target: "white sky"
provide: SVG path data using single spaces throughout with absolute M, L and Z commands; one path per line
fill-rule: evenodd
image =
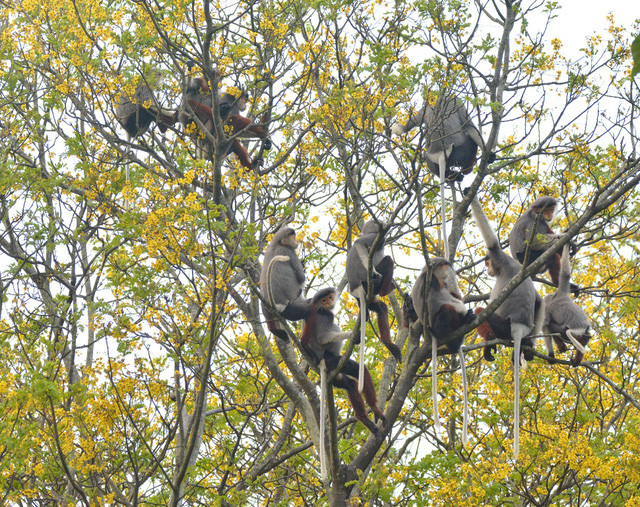
M 551 24 L 551 34 L 556 35 L 564 42 L 564 46 L 571 55 L 582 46 L 585 38 L 594 33 L 604 33 L 608 24 L 606 18 L 609 12 L 614 14 L 616 23 L 636 33 L 633 29 L 634 21 L 640 18 L 640 3 L 635 0 L 558 0 L 558 4 L 562 7 L 559 11 L 558 16 Z M 560 30 L 567 30 L 561 35 Z

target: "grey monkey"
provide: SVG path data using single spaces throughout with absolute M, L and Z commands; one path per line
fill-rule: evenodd
M 531 347 L 535 346 L 535 336 L 539 334 L 544 313 L 542 299 L 537 292 L 530 277 L 527 277 L 519 286 L 515 288 L 490 317 L 477 328 L 478 334 L 486 341 L 496 338 L 513 340 L 514 346 L 514 455 L 517 460 L 519 449 L 519 395 L 520 373 L 520 352 L 522 343 Z M 496 278 L 490 297 L 490 301 L 496 299 L 508 283 L 522 268 L 520 263 L 501 250 L 499 241 L 488 220 L 478 200 L 474 198 L 471 204 L 472 213 L 480 230 L 488 250 L 486 265 L 488 274 Z M 485 347 L 485 358 L 493 360 L 489 347 Z M 532 352 L 525 352 L 524 356 L 526 360 L 534 359 Z M 477 308 L 476 313 L 480 312 L 483 308 Z
M 377 314 L 381 340 L 398 362 L 402 361 L 401 351 L 391 340 L 387 305 L 377 298 L 390 294 L 395 286 L 393 279 L 393 261 L 391 257 L 384 254 L 384 236 L 380 241 L 373 253 L 372 262 L 373 270 L 372 279 L 374 299 L 368 306 L 366 302 L 368 271 L 368 257 L 381 229 L 381 224 L 373 220 L 369 220 L 363 226 L 360 237 L 356 239 L 348 252 L 346 264 L 346 272 L 350 293 L 357 298 L 361 311 L 361 334 L 360 338 L 361 348 L 364 344 L 364 324 L 367 319 L 367 310 L 371 310 Z
M 285 330 L 279 327 L 274 311 L 285 319 L 292 321 L 297 321 L 307 319 L 311 312 L 311 304 L 302 294 L 305 278 L 304 268 L 296 252 L 298 244 L 295 230 L 290 227 L 284 227 L 275 233 L 265 252 L 260 277 L 260 284 L 263 297 L 269 304 L 270 308 L 263 304 L 262 309 L 269 329 L 275 336 L 287 342 L 289 338 Z
M 571 274 L 570 257 L 570 247 L 567 243 L 563 248 L 560 266 L 558 287 L 555 293 L 544 297 L 544 303 L 545 312 L 542 332 L 545 334 L 545 341 L 549 357 L 555 358 L 553 343 L 554 340 L 560 353 L 567 350 L 566 343 L 570 342 L 575 346 L 576 350 L 571 362 L 576 366 L 581 363 L 585 353 L 585 347 L 591 338 L 590 331 L 591 326 L 586 312 L 572 300 L 570 293 L 571 287 L 570 280 Z M 553 337 L 553 342 L 550 334 L 558 335 Z

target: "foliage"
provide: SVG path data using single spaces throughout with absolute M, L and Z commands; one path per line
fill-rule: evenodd
M 639 498 L 640 411 L 637 365 L 640 358 L 639 217 L 636 82 L 638 42 L 609 18 L 605 33 L 589 37 L 579 55 L 567 57 L 561 40 L 549 32 L 558 3 L 353 0 L 210 2 L 206 0 L 82 0 L 0 1 L 0 505 L 504 505 L 633 505 Z M 476 170 L 463 183 L 479 196 L 502 241 L 520 213 L 541 193 L 554 193 L 564 206 L 555 226 L 580 247 L 572 263 L 574 281 L 583 289 L 577 300 L 590 316 L 594 331 L 584 366 L 550 365 L 542 357 L 530 363 L 522 378 L 521 452 L 516 462 L 511 454 L 513 385 L 509 348 L 500 349 L 495 363 L 484 363 L 475 331 L 466 339 L 470 394 L 470 442 L 461 446 L 461 383 L 457 358 L 439 361 L 440 409 L 446 432 L 436 434 L 430 398 L 430 344 L 401 325 L 401 293 L 389 295 L 394 341 L 403 348 L 404 362 L 396 364 L 368 326 L 366 360 L 392 428 L 383 438 L 374 439 L 354 417 L 344 392 L 336 390 L 330 408 L 335 439 L 330 483 L 321 482 L 317 446 L 318 376 L 294 342 L 277 341 L 263 327 L 258 284 L 261 255 L 275 230 L 289 222 L 299 233 L 308 295 L 329 284 L 343 290 L 345 253 L 371 215 L 390 224 L 388 250 L 395 260 L 398 290 L 408 292 L 428 257 L 441 254 L 438 179 L 426 170 L 426 129 L 391 137 L 389 128 L 428 101 L 447 95 L 463 100 L 486 141 Z M 204 73 L 209 77 L 214 101 L 228 88 L 248 91 L 251 117 L 268 122 L 275 149 L 264 151 L 261 142 L 243 140 L 265 163 L 254 171 L 240 166 L 234 155 L 224 158 L 228 138 L 213 131 L 214 156 L 199 160 L 195 148 L 196 127 L 153 128 L 128 143 L 114 116 L 118 101 L 148 81 L 162 107 L 178 111 L 188 78 Z M 469 305 L 485 305 L 492 282 L 480 271 L 484 247 L 467 213 L 468 201 L 456 185 L 446 190 L 452 252 Z M 345 331 L 356 328 L 357 304 L 344 290 L 337 320 Z M 541 295 L 554 290 L 546 283 L 536 283 Z M 490 151 L 497 152 L 497 162 L 487 165 Z

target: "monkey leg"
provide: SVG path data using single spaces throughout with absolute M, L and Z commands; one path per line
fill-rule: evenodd
M 483 338 L 485 342 L 496 339 L 503 339 L 507 340 L 511 339 L 511 324 L 510 319 L 504 319 L 494 313 L 488 317 L 486 321 L 479 325 L 476 329 L 479 335 Z M 492 353 L 497 350 L 497 345 L 485 346 L 483 353 L 485 360 L 492 361 L 495 359 Z M 474 310 L 474 314 L 479 314 L 485 308 L 479 307 Z
M 481 336 L 485 342 L 495 339 L 496 337 L 487 319 L 476 328 L 477 333 Z M 490 362 L 495 360 L 493 354 L 497 349 L 497 345 L 493 345 L 489 346 L 485 346 L 483 349 L 483 356 L 485 360 Z M 485 309 L 481 307 L 477 307 L 473 313 L 478 314 Z
M 561 257 L 560 253 L 557 253 L 547 261 L 546 266 L 551 277 L 553 283 L 557 288 L 559 281 L 560 269 Z
M 395 284 L 393 280 L 393 273 L 394 267 L 392 258 L 389 256 L 385 256 L 374 269 L 383 276 L 374 282 L 374 293 L 381 296 L 385 296 L 391 293 L 395 287 Z
M 254 169 L 254 164 L 249 155 L 247 150 L 240 140 L 236 139 L 231 144 L 230 151 L 234 153 L 237 157 L 239 161 L 242 166 L 250 169 Z
M 387 427 L 387 420 L 377 403 L 377 396 L 375 386 L 369 371 L 365 366 L 363 375 L 364 383 L 363 394 L 367 404 L 373 412 L 376 421 L 382 421 L 385 428 Z M 349 391 L 351 385 L 356 383 L 352 380 L 358 378 L 360 365 L 353 360 L 349 359 L 345 364 L 339 377 L 334 381 L 334 385 Z M 325 363 L 330 371 L 334 370 L 337 366 L 341 357 L 327 350 L 324 355 Z M 362 397 L 356 388 L 356 392 L 362 403 Z M 355 406 L 352 400 L 352 405 L 355 411 Z
M 456 308 L 450 305 L 442 305 L 435 317 L 434 321 L 431 326 L 432 331 L 438 340 L 439 345 L 444 343 L 451 352 L 457 352 L 462 344 L 464 337 L 460 337 L 455 340 L 449 340 L 448 337 L 456 330 L 466 323 L 467 315 L 460 314 Z
M 577 366 L 581 363 L 584 358 L 584 355 L 586 351 L 585 348 L 591 337 L 589 330 L 577 329 L 567 329 L 567 336 L 576 349 L 575 353 L 572 357 L 571 362 L 573 366 Z
M 527 347 L 533 349 L 535 346 L 535 342 L 533 338 L 525 338 L 523 339 L 522 340 L 522 345 L 523 347 Z M 533 351 L 531 350 L 523 350 L 523 355 L 525 360 L 527 361 L 531 361 L 535 358 Z
M 567 351 L 567 346 L 562 339 L 558 336 L 554 334 L 553 336 L 553 340 L 558 350 L 558 352 L 562 353 Z
M 230 115 L 227 120 L 227 124 L 231 126 L 231 133 L 236 134 L 241 133 L 241 137 L 248 138 L 266 138 L 268 134 L 267 130 L 260 125 L 256 124 L 250 119 L 237 114 L 235 115 Z
M 357 389 L 357 382 L 352 378 L 343 375 L 339 375 L 333 382 L 335 386 L 346 390 L 350 403 L 353 407 L 356 418 L 364 424 L 373 435 L 378 435 L 380 431 L 373 421 L 372 421 L 367 417 L 365 404 L 362 396 Z
M 377 314 L 379 331 L 381 340 L 389 351 L 390 351 L 398 363 L 402 362 L 402 355 L 399 347 L 392 342 L 391 338 L 388 314 L 388 308 L 386 304 L 379 300 L 375 300 L 369 307 L 369 309 Z
M 411 325 L 418 320 L 418 318 L 413 302 L 412 298 L 410 294 L 404 293 L 403 296 L 403 304 L 402 308 L 403 320 L 403 326 L 406 328 L 410 328 Z
M 285 342 L 289 342 L 289 337 L 286 331 L 280 328 L 278 322 L 274 320 L 266 320 L 267 326 L 270 332 L 278 338 Z

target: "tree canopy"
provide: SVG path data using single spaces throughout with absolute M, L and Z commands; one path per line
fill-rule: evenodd
M 0 1 L 0 503 L 10 505 L 623 505 L 640 501 L 640 326 L 638 82 L 633 76 L 632 40 L 639 26 L 619 26 L 611 15 L 576 55 L 567 55 L 550 27 L 561 5 L 552 1 L 354 1 L 63 0 Z M 513 460 L 513 385 L 511 348 L 501 342 L 495 362 L 485 363 L 474 324 L 465 329 L 470 413 L 469 442 L 463 447 L 461 375 L 457 355 L 439 361 L 438 385 L 443 432 L 436 431 L 431 403 L 431 341 L 402 326 L 402 300 L 429 258 L 442 255 L 439 178 L 427 170 L 427 128 L 391 136 L 391 126 L 446 96 L 463 103 L 484 140 L 474 172 L 445 189 L 450 248 L 467 306 L 487 306 L 492 280 L 483 272 L 485 248 L 468 210 L 472 197 L 478 197 L 505 247 L 515 220 L 540 195 L 554 195 L 562 206 L 553 228 L 579 248 L 572 260 L 573 280 L 582 289 L 576 300 L 589 316 L 593 329 L 584 364 L 573 368 L 566 354 L 550 365 L 540 342 L 521 379 L 520 457 Z M 377 326 L 368 325 L 365 361 L 378 388 L 378 401 L 390 424 L 378 439 L 356 420 L 343 391 L 329 391 L 330 480 L 323 484 L 318 458 L 319 376 L 299 346 L 300 324 L 290 323 L 290 342 L 269 335 L 260 308 L 259 274 L 262 255 L 274 232 L 287 223 L 298 231 L 307 295 L 332 285 L 342 291 L 337 321 L 344 331 L 355 330 L 343 352 L 357 351 L 358 305 L 345 288 L 345 256 L 367 218 L 387 224 L 387 252 L 394 258 L 397 290 L 387 297 L 393 337 L 405 358 L 398 364 L 375 337 Z M 209 83 L 214 110 L 223 92 L 245 90 L 249 99 L 248 116 L 268 126 L 274 149 L 257 140 L 242 140 L 263 164 L 244 168 L 229 151 L 229 132 L 219 120 L 207 138 L 213 149 L 204 159 L 196 154 L 199 125 L 152 128 L 128 142 L 114 111 L 143 82 L 152 88 L 157 105 L 178 112 L 189 79 L 203 75 Z M 555 291 L 544 275 L 535 276 L 540 295 Z M 541 263 L 522 269 L 521 279 L 535 274 Z

